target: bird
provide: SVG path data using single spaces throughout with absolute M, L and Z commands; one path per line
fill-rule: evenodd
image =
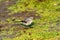
M 26 25 L 27 26 L 32 24 L 33 22 L 33 17 L 30 17 L 26 18 L 26 19 L 21 21 L 23 25 Z

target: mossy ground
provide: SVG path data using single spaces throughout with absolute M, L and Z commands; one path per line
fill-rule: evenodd
M 60 40 L 60 0 L 9 0 L 11 1 L 7 0 L 0 0 L 0 40 Z M 22 24 L 21 26 L 19 21 L 25 19 L 27 17 L 31 16 L 34 17 L 34 21 L 33 21 L 34 23 L 31 27 L 33 28 L 27 28 L 23 25 Z

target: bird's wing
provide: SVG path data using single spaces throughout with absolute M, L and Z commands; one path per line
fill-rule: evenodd
M 26 21 L 22 20 L 21 22 L 28 23 Z

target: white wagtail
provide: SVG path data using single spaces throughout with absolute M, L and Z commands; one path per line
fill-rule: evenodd
M 25 26 L 31 25 L 33 21 L 33 17 L 29 17 L 25 19 L 26 20 L 21 21 L 23 25 L 27 25 Z

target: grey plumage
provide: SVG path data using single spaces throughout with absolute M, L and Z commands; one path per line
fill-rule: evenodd
M 24 19 L 26 20 L 21 21 L 23 25 L 27 25 L 27 26 L 31 24 L 33 21 L 33 17 L 29 17 L 29 18 Z

